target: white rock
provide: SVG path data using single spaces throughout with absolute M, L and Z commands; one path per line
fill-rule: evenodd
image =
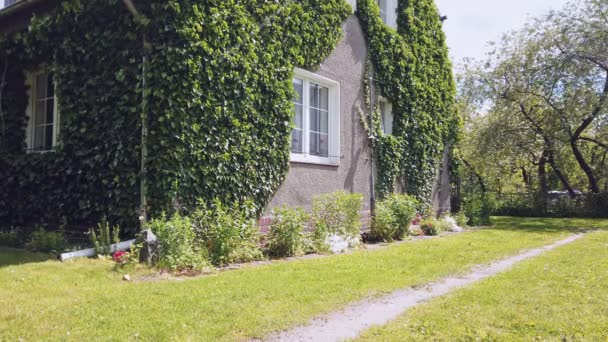
M 445 222 L 449 225 L 448 230 L 448 231 L 453 232 L 461 232 L 464 230 L 460 227 L 459 227 L 455 219 L 449 216 L 446 216 L 444 219 Z
M 326 239 L 326 244 L 330 247 L 330 251 L 335 254 L 343 253 L 344 252 L 348 249 L 349 245 L 349 241 L 346 239 L 337 234 L 333 234 Z

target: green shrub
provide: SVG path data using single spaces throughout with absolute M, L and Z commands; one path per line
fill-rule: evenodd
M 417 212 L 418 202 L 414 197 L 403 194 L 392 194 L 384 201 L 387 201 L 388 205 L 391 209 L 395 217 L 397 225 L 394 237 L 397 240 L 402 240 L 408 233 L 410 225 Z
M 192 220 L 189 218 L 176 213 L 169 219 L 164 215 L 148 223 L 148 227 L 152 230 L 157 237 L 159 242 L 159 252 L 158 267 L 165 268 L 175 271 L 192 270 L 201 270 L 208 266 L 207 253 L 205 249 L 197 239 Z
M 410 225 L 417 212 L 418 201 L 414 198 L 408 195 L 400 194 L 392 194 L 377 204 L 374 221 L 372 225 L 371 232 L 372 238 L 375 240 L 389 242 L 395 240 L 403 240 L 408 233 Z
M 120 242 L 119 233 L 120 235 L 120 229 L 118 225 L 116 225 L 111 228 L 105 216 L 98 225 L 96 230 L 95 228 L 91 228 L 89 232 L 90 239 L 94 246 L 97 255 L 103 255 L 107 256 L 111 254 L 111 248 L 112 244 L 116 244 Z
M 343 237 L 355 238 L 360 235 L 361 223 L 360 211 L 362 207 L 363 199 L 363 195 L 356 193 L 348 194 L 342 191 L 338 191 L 333 193 L 315 196 L 313 199 L 312 210 L 312 217 L 315 231 L 318 231 L 318 237 L 337 234 Z
M 374 218 L 373 223 L 371 229 L 371 239 L 374 241 L 379 241 L 392 242 L 397 234 L 398 222 L 394 212 L 390 206 L 384 201 L 382 201 L 377 204 Z
M 469 219 L 468 218 L 465 214 L 464 211 L 461 211 L 456 214 L 452 217 L 455 219 L 458 226 L 463 228 L 467 226 L 468 224 Z
M 193 217 L 196 228 L 197 236 L 208 251 L 211 262 L 215 265 L 219 266 L 233 263 L 248 262 L 262 259 L 263 255 L 259 245 L 259 231 L 256 222 L 253 218 L 254 207 L 252 203 L 247 203 L 242 206 L 237 205 L 229 206 L 222 204 L 219 200 L 215 200 L 212 206 L 200 208 L 195 212 Z
M 491 221 L 490 217 L 494 207 L 492 199 L 487 195 L 480 194 L 482 195 L 475 195 L 465 200 L 463 206 L 465 215 L 469 218 L 468 223 L 469 225 L 476 226 L 490 225 Z
M 21 234 L 19 230 L 17 229 L 12 229 L 8 231 L 0 231 L 0 246 L 11 247 L 18 247 L 22 246 L 23 242 Z
M 305 213 L 303 209 L 299 208 L 295 209 L 291 209 L 287 207 L 274 209 L 274 218 L 270 228 L 270 232 L 267 238 L 268 240 L 267 246 L 268 254 L 275 257 L 285 257 L 301 255 L 306 251 L 306 237 L 304 231 L 309 219 L 309 215 Z
M 63 252 L 67 248 L 68 244 L 65 238 L 63 233 L 59 231 L 55 232 L 46 232 L 43 228 L 39 228 L 38 230 L 32 233 L 30 240 L 25 246 L 28 250 L 38 252 L 51 253 L 58 253 Z

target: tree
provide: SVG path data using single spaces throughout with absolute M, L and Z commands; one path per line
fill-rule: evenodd
M 548 15 L 535 20 L 520 30 L 507 33 L 488 56 L 486 61 L 466 65 L 460 83 L 460 96 L 469 99 L 474 98 L 479 112 L 485 113 L 472 119 L 477 122 L 477 129 L 469 131 L 476 135 L 477 145 L 468 148 L 487 159 L 491 153 L 498 154 L 501 160 L 492 160 L 492 168 L 506 170 L 499 163 L 508 164 L 511 169 L 520 174 L 526 188 L 531 189 L 530 170 L 536 166 L 540 192 L 548 190 L 546 165 L 551 167 L 551 174 L 556 176 L 571 196 L 576 196 L 572 182 L 578 183 L 581 175 L 586 179 L 586 186 L 591 192 L 600 193 L 600 177 L 605 175 L 608 88 L 608 6 L 605 1 L 587 0 L 581 4 L 569 4 L 561 11 L 552 12 Z

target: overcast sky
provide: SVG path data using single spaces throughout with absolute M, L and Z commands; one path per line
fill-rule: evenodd
M 526 19 L 547 13 L 551 9 L 560 9 L 568 0 L 435 0 L 441 13 L 448 16 L 448 20 L 444 24 L 444 29 L 446 33 L 451 57 L 456 65 L 464 58 L 469 57 L 482 58 L 487 50 L 487 42 L 498 40 L 503 32 L 522 26 Z

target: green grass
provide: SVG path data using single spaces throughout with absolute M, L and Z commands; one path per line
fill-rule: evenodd
M 608 341 L 608 231 L 590 233 L 580 240 L 520 264 L 510 271 L 488 279 L 471 287 L 460 290 L 409 311 L 397 320 L 383 327 L 374 328 L 364 334 L 362 341 L 530 341 Z
M 0 340 L 58 340 L 68 338 L 78 340 L 170 339 L 187 340 L 245 340 L 306 322 L 315 316 L 341 308 L 349 302 L 401 288 L 424 283 L 452 274 L 465 271 L 473 265 L 516 254 L 519 250 L 547 244 L 571 234 L 571 228 L 580 227 L 608 228 L 608 221 L 577 220 L 513 219 L 499 218 L 494 228 L 392 246 L 382 250 L 358 251 L 350 254 L 253 267 L 180 282 L 121 282 L 121 274 L 113 272 L 111 262 L 95 260 L 80 260 L 63 264 L 53 261 L 0 265 Z M 0 260 L 11 260 L 3 256 Z

